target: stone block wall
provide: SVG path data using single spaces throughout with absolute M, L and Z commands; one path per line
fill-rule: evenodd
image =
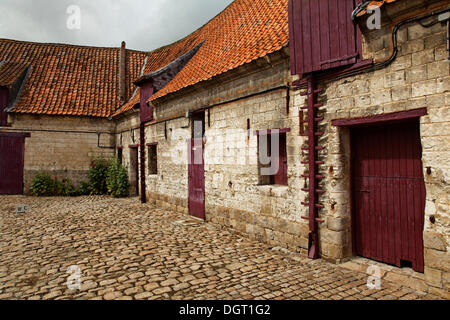
M 131 189 L 130 191 L 132 195 L 138 194 L 138 190 L 136 190 L 136 181 L 138 180 L 138 176 L 136 176 L 136 172 L 133 167 L 137 164 L 134 162 L 135 153 L 136 151 L 129 146 L 134 146 L 140 143 L 140 132 L 139 127 L 140 121 L 138 112 L 130 111 L 130 112 L 118 119 L 115 120 L 117 124 L 116 129 L 115 141 L 117 148 L 122 148 L 122 164 L 127 168 L 130 181 Z M 139 166 L 139 156 L 137 162 Z M 117 149 L 115 151 L 117 156 Z
M 281 245 L 296 251 L 303 251 L 307 250 L 308 224 L 302 217 L 306 215 L 306 209 L 301 204 L 306 195 L 301 190 L 305 182 L 301 177 L 306 168 L 301 163 L 301 146 L 305 140 L 299 134 L 298 106 L 294 106 L 292 99 L 287 106 L 287 94 L 294 95 L 285 88 L 280 88 L 233 102 L 217 106 L 205 111 L 205 167 L 206 217 L 208 221 L 231 227 L 254 238 L 277 246 Z M 156 106 L 156 119 L 177 118 L 168 121 L 147 125 L 146 130 L 146 143 L 157 143 L 158 163 L 158 175 L 146 174 L 147 196 L 149 202 L 168 209 L 188 214 L 188 158 L 187 139 L 191 138 L 191 120 L 179 115 L 217 102 L 228 101 L 250 94 L 285 85 L 291 80 L 288 64 L 288 56 L 272 58 L 271 65 L 258 61 L 254 66 L 255 70 L 221 81 L 190 94 L 181 96 Z M 259 186 L 259 175 L 257 158 L 257 141 L 256 130 L 279 129 L 290 128 L 287 137 L 288 186 Z M 249 122 L 251 131 L 246 130 Z M 146 160 L 149 152 L 146 148 Z
M 60 180 L 69 178 L 76 187 L 82 181 L 87 181 L 89 167 L 91 160 L 99 157 L 110 158 L 114 153 L 114 149 L 98 148 L 98 131 L 103 132 L 100 137 L 100 146 L 114 146 L 114 123 L 105 119 L 70 117 L 58 117 L 29 115 L 9 114 L 9 120 L 10 126 L 3 128 L 6 132 L 10 131 L 14 132 L 21 131 L 31 133 L 31 138 L 26 138 L 24 160 L 24 192 L 28 195 L 33 177 L 39 172 L 46 171 Z

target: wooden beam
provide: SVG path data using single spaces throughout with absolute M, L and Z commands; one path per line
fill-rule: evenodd
M 409 119 L 418 118 L 427 115 L 427 108 L 422 108 L 416 109 L 411 110 L 392 113 L 371 116 L 365 117 L 344 119 L 340 119 L 332 120 L 332 126 L 356 126 L 360 125 L 377 123 L 395 121 L 405 120 Z

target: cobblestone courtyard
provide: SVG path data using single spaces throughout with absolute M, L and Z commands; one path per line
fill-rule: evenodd
M 437 298 L 384 280 L 380 290 L 370 290 L 366 285 L 368 277 L 365 273 L 345 269 L 321 260 L 312 261 L 303 256 L 272 248 L 264 244 L 249 240 L 228 230 L 212 224 L 188 224 L 179 222 L 187 217 L 142 204 L 136 199 L 117 200 L 104 197 L 58 198 L 41 199 L 18 196 L 1 196 L 0 201 L 0 299 L 400 299 L 432 299 Z M 81 270 L 81 290 L 71 290 L 67 289 L 68 267 L 76 264 Z M 24 215 L 17 215 L 15 211 L 18 204 L 30 205 L 30 211 Z

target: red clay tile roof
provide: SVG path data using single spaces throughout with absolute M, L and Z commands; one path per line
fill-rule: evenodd
M 151 101 L 200 82 L 205 81 L 254 60 L 281 49 L 287 45 L 289 37 L 288 16 L 288 0 L 235 0 L 232 4 L 205 25 L 185 38 L 168 46 L 156 50 L 150 53 L 144 74 L 148 74 L 161 68 L 192 49 L 203 41 L 204 43 L 196 54 L 168 85 L 152 96 Z M 129 102 L 114 115 L 118 115 L 131 109 L 139 102 L 139 94 L 136 94 Z
M 16 83 L 20 77 L 24 74 L 28 67 L 28 65 L 21 63 L 15 63 L 3 61 L 0 61 L 0 86 L 9 87 Z
M 120 48 L 102 48 L 54 44 L 44 44 L 0 39 L 0 60 L 9 62 L 7 72 L 0 72 L 0 76 L 9 72 L 13 76 L 4 79 L 12 79 L 17 72 L 15 68 L 9 68 L 16 63 L 31 66 L 31 70 L 20 97 L 11 112 L 56 115 L 107 117 L 120 107 L 118 81 Z M 128 77 L 129 98 L 134 90 L 133 80 L 138 77 L 147 53 L 127 50 L 128 64 Z

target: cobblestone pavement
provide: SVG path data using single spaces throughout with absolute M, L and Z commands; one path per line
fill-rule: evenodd
M 182 224 L 177 222 L 187 217 L 142 204 L 136 199 L 117 200 L 104 197 L 50 198 L 41 199 L 19 196 L 0 196 L 0 299 L 432 299 L 437 298 L 390 282 L 383 282 L 380 290 L 367 289 L 367 274 L 341 268 L 321 260 L 312 261 L 303 256 L 286 252 L 248 239 L 218 226 L 209 224 Z M 71 290 L 67 289 L 68 266 L 77 265 L 81 270 L 81 290 Z M 24 215 L 16 215 L 15 210 L 17 204 L 30 205 L 30 211 Z

